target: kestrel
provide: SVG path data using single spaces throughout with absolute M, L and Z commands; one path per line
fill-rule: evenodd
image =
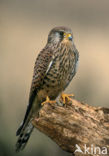
M 62 93 L 69 84 L 74 76 L 76 72 L 79 55 L 79 54 L 74 44 L 73 35 L 71 29 L 63 26 L 59 27 L 56 27 L 51 30 L 48 36 L 48 40 L 46 45 L 39 54 L 36 60 L 34 68 L 33 78 L 31 87 L 30 92 L 28 105 L 26 113 L 23 121 L 16 133 L 17 136 L 19 136 L 18 140 L 16 144 L 16 151 L 20 151 L 20 150 L 24 149 L 25 146 L 34 128 L 31 122 L 36 115 L 37 115 L 42 103 L 47 99 L 54 100 Z M 64 93 L 63 96 L 64 98 Z

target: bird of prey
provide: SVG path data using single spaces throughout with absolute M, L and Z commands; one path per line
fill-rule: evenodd
M 29 98 L 28 105 L 24 119 L 22 123 L 16 133 L 17 136 L 19 136 L 16 145 L 16 151 L 20 151 L 20 150 L 24 149 L 25 146 L 34 128 L 31 122 L 38 113 L 38 112 L 41 107 L 41 103 L 43 103 L 46 99 L 49 100 L 55 100 L 65 89 L 69 84 L 74 76 L 76 72 L 78 61 L 79 55 L 78 51 L 75 46 L 73 38 L 72 30 L 69 28 L 62 26 L 53 28 L 50 32 L 49 32 L 47 44 L 45 46 L 39 54 L 37 58 L 35 63 L 33 76 L 32 83 L 31 85 Z M 63 98 L 67 95 L 62 94 Z

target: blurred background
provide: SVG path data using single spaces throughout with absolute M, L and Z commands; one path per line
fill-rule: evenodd
M 28 100 L 29 91 L 31 83 L 34 63 L 37 55 L 41 49 L 45 46 L 47 38 L 48 33 L 53 27 L 58 26 L 66 26 L 70 27 L 73 31 L 74 37 L 74 41 L 79 52 L 80 56 L 78 71 L 75 77 L 65 92 L 69 93 L 73 93 L 78 100 L 90 104 L 88 105 L 109 107 L 109 61 L 109 1 L 107 0 L 99 1 L 101 0 L 53 0 L 8 0 L 0 0 L 0 156 L 15 156 L 16 154 L 14 151 L 15 148 L 16 138 L 15 134 L 18 127 L 24 116 Z M 52 156 L 68 156 L 72 155 L 63 151 L 49 138 L 35 129 L 31 137 L 25 150 L 17 154 L 19 156 Z

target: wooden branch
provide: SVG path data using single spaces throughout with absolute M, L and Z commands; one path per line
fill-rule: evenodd
M 101 156 L 105 155 L 106 156 L 109 156 L 109 108 L 97 107 L 93 107 L 83 103 L 76 101 L 78 100 L 72 99 L 68 102 L 67 98 L 64 106 L 60 106 L 59 107 L 58 102 L 54 103 L 45 103 L 43 107 L 41 108 L 38 119 L 37 116 L 32 122 L 35 127 L 48 136 L 54 141 L 64 150 L 71 153 L 76 156 L 84 156 L 82 155 L 88 156 L 92 155 Z M 81 149 L 83 153 L 74 151 L 77 150 L 77 147 L 78 145 Z M 107 155 L 106 154 L 106 149 L 107 151 Z M 89 149 L 85 148 L 89 147 Z

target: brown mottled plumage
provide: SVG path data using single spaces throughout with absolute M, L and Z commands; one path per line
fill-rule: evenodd
M 72 79 L 76 72 L 76 69 L 79 55 L 77 50 L 75 47 L 73 39 L 73 35 L 71 29 L 70 29 L 66 27 L 54 27 L 50 32 L 48 36 L 48 41 L 45 47 L 39 54 L 36 60 L 34 70 L 33 78 L 31 88 L 30 90 L 29 103 L 23 122 L 17 131 L 16 135 L 19 135 L 18 142 L 17 140 L 16 147 L 16 151 L 18 151 L 22 150 L 25 146 L 28 140 L 33 129 L 33 126 L 31 122 L 35 115 L 37 115 L 40 108 L 42 102 L 44 102 L 47 96 L 52 100 L 56 99 L 56 98 L 68 85 Z

